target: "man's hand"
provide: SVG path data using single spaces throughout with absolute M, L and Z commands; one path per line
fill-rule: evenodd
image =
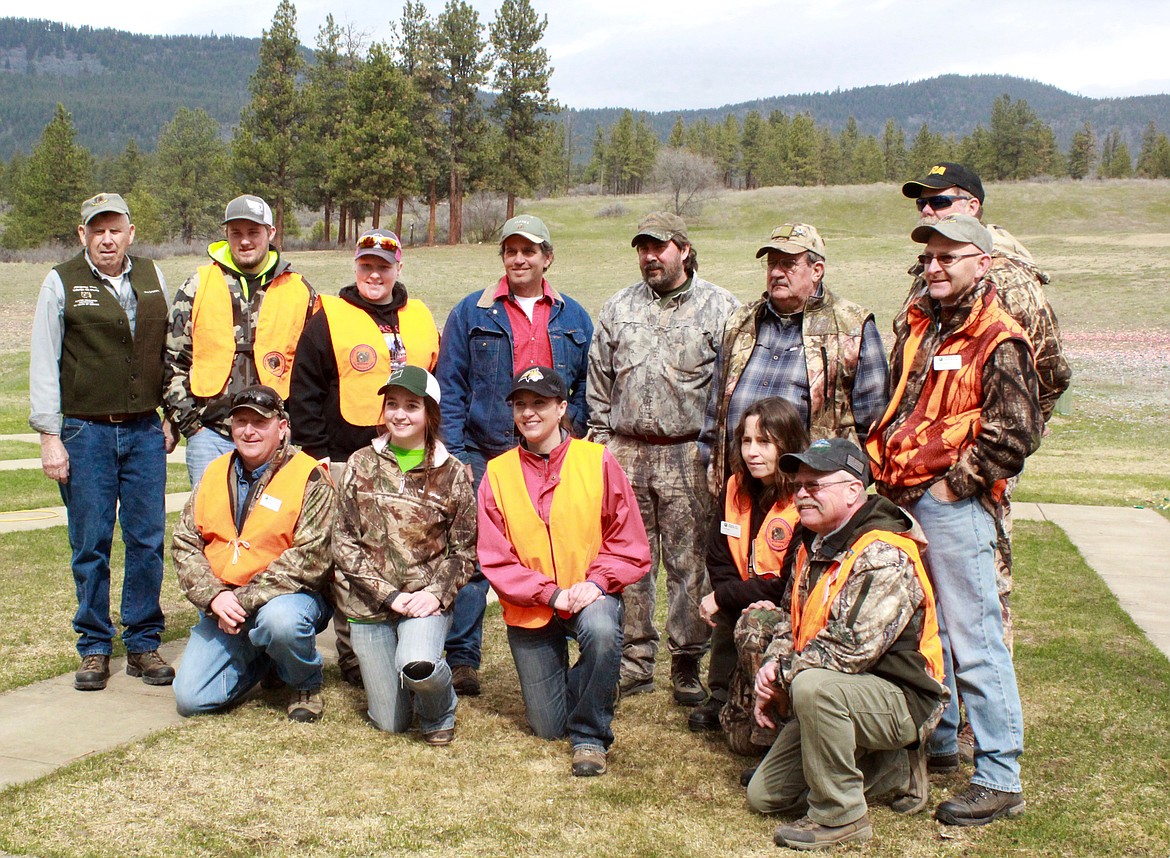
M 569 598 L 569 612 L 575 615 L 592 603 L 603 598 L 605 594 L 598 586 L 590 582 L 586 581 L 572 585 L 566 592 Z
M 391 609 L 405 616 L 415 618 L 431 616 L 440 613 L 440 600 L 429 592 L 424 590 L 411 593 L 401 593 L 391 602 Z
M 214 597 L 209 606 L 212 613 L 216 616 L 219 627 L 225 634 L 234 635 L 239 633 L 243 624 L 249 617 L 232 591 L 222 591 Z
M 715 627 L 714 614 L 718 612 L 719 608 L 713 591 L 704 597 L 701 601 L 699 610 L 700 618 L 711 627 Z
M 69 473 L 69 457 L 59 435 L 40 433 L 42 468 L 45 475 L 60 484 L 64 484 L 68 481 Z
M 787 692 L 778 685 L 778 664 L 773 661 L 764 664 L 757 673 L 754 690 L 755 694 L 754 715 L 756 722 L 762 727 L 772 729 L 776 727 L 775 721 L 769 713 L 772 708 L 782 717 L 788 714 L 789 702 Z
M 759 600 L 748 605 L 743 611 L 760 610 L 769 610 L 773 611 L 778 610 L 777 604 L 769 600 Z
M 162 429 L 164 437 L 165 452 L 169 454 L 177 448 L 180 437 L 180 433 L 175 425 L 168 420 L 164 418 L 162 422 Z

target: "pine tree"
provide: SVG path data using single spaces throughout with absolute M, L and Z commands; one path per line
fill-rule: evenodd
M 231 181 L 229 171 L 230 154 L 227 145 L 220 139 L 218 123 L 202 109 L 192 111 L 182 106 L 161 132 L 149 186 L 165 230 L 185 242 L 215 234 L 220 224 L 224 204 L 231 192 Z
M 1141 147 L 1136 168 L 1137 175 L 1147 178 L 1170 178 L 1170 138 L 1164 133 L 1159 132 L 1152 119 L 1143 134 Z
M 788 168 L 790 172 L 789 180 L 797 186 L 809 186 L 818 184 L 821 177 L 821 168 L 819 156 L 820 148 L 820 139 L 811 113 L 803 112 L 792 118 L 788 138 Z
M 882 138 L 882 147 L 884 167 L 884 173 L 883 177 L 886 181 L 897 182 L 902 181 L 907 173 L 907 156 L 904 132 L 892 119 L 888 119 L 884 127 Z
M 744 173 L 744 184 L 746 189 L 754 189 L 760 186 L 761 168 L 766 157 L 766 128 L 763 118 L 759 112 L 754 110 L 745 115 L 742 138 L 742 166 Z
M 1096 158 L 1096 139 L 1090 122 L 1086 121 L 1082 129 L 1074 133 L 1071 142 L 1068 157 L 1068 175 L 1075 180 L 1083 179 L 1091 175 Z
M 681 115 L 677 115 L 668 138 L 668 147 L 678 149 L 684 146 L 686 130 L 686 126 Z

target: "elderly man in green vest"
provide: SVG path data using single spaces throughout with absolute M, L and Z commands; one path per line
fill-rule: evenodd
M 156 686 L 170 684 L 175 673 L 157 653 L 165 620 L 158 600 L 162 581 L 165 516 L 166 453 L 175 447 L 176 436 L 159 416 L 168 303 L 164 278 L 152 260 L 127 254 L 135 231 L 122 196 L 103 192 L 82 203 L 78 234 L 83 251 L 51 271 L 42 285 L 35 314 L 30 353 L 30 425 L 40 433 L 43 473 L 58 483 L 68 514 L 68 528 L 78 609 L 73 621 L 81 663 L 73 683 L 78 690 L 102 690 L 108 685 L 114 628 L 109 612 L 110 556 L 116 513 L 120 520 L 125 547 L 125 569 L 120 613 L 128 659 L 126 672 Z

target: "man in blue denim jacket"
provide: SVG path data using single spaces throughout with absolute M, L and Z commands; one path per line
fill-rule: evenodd
M 551 366 L 563 377 L 569 390 L 567 417 L 576 436 L 584 436 L 588 414 L 585 396 L 588 351 L 593 331 L 592 319 L 576 301 L 554 290 L 543 276 L 553 262 L 553 248 L 547 226 L 537 217 L 520 214 L 503 224 L 500 249 L 505 274 L 493 285 L 464 297 L 451 311 L 444 328 L 435 373 L 441 388 L 442 436 L 449 451 L 469 467 L 477 490 L 488 460 L 516 446 L 519 440 L 506 398 L 515 374 L 531 366 Z M 479 571 L 456 597 L 453 621 L 445 644 L 457 694 L 478 696 L 483 617 L 488 583 Z

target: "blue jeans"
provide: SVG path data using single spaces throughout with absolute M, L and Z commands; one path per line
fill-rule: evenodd
M 186 463 L 192 489 L 197 485 L 206 469 L 213 460 L 235 449 L 234 443 L 210 428 L 204 428 L 186 440 Z
M 401 617 L 377 623 L 349 623 L 351 640 L 360 665 L 368 701 L 368 713 L 375 726 L 386 732 L 401 733 L 409 729 L 412 718 L 412 703 L 419 716 L 421 731 L 428 733 L 454 727 L 457 700 L 451 681 L 451 672 L 442 655 L 444 641 L 450 624 L 450 613 L 445 613 L 427 617 L 415 618 Z
M 975 772 L 971 783 L 1007 792 L 1021 792 L 1019 757 L 1023 750 L 1023 715 L 1011 656 L 1003 640 L 1003 627 L 994 566 L 995 522 L 975 497 L 948 503 L 939 501 L 928 492 L 910 509 L 930 541 L 926 557 L 935 594 L 947 685 L 951 692 L 951 700 L 927 746 L 931 755 L 956 754 L 959 715 L 956 685 L 965 703 L 975 742 Z
M 280 679 L 295 690 L 320 689 L 323 679 L 322 658 L 316 646 L 316 635 L 327 627 L 332 611 L 319 593 L 296 593 L 276 596 L 250 616 L 238 634 L 230 635 L 221 630 L 213 613 L 205 614 L 192 629 L 189 641 L 179 664 L 173 686 L 178 713 L 184 716 L 214 712 L 231 706 L 263 679 L 273 664 Z
M 556 740 L 568 734 L 573 747 L 592 747 L 607 751 L 614 739 L 611 727 L 621 658 L 623 606 L 620 598 L 606 595 L 566 620 L 555 615 L 544 628 L 530 629 L 513 626 L 507 628 L 509 645 L 515 662 L 529 724 L 537 736 Z M 580 651 L 578 661 L 570 668 L 568 662 L 568 636 L 576 640 Z
M 138 421 L 114 424 L 64 417 L 60 437 L 69 457 L 69 480 L 59 488 L 68 513 L 68 530 L 78 608 L 72 624 L 79 637 L 76 647 L 80 655 L 111 654 L 115 629 L 110 616 L 110 556 L 116 515 L 120 523 L 125 547 L 124 577 L 120 613 L 124 629 L 122 636 L 128 652 L 147 652 L 158 648 L 165 623 L 159 600 L 163 572 L 166 472 L 165 445 L 159 416 L 153 415 Z
M 446 659 L 452 668 L 461 665 L 468 665 L 478 670 L 481 664 L 483 625 L 489 583 L 480 570 L 477 562 L 476 573 L 458 592 L 453 607 L 451 625 L 446 638 Z M 467 448 L 466 453 L 472 467 L 473 487 L 477 494 L 486 471 L 486 462 L 493 457 L 498 453 L 485 454 L 475 448 Z

